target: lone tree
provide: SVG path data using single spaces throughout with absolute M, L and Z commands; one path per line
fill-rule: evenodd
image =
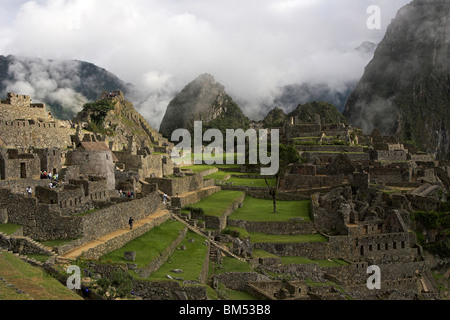
M 83 107 L 83 111 L 89 113 L 91 120 L 89 124 L 91 131 L 103 133 L 104 131 L 104 120 L 107 116 L 108 112 L 114 109 L 115 104 L 108 100 L 104 99 L 96 102 L 90 103 L 86 103 Z
M 301 162 L 302 159 L 300 157 L 297 150 L 292 145 L 288 145 L 280 144 L 279 147 L 279 170 L 275 175 L 276 181 L 275 186 L 270 186 L 266 177 L 265 182 L 269 189 L 269 193 L 272 197 L 273 201 L 273 212 L 277 214 L 277 197 L 281 178 L 283 177 L 292 165 Z

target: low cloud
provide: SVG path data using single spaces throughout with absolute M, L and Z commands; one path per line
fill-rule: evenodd
M 247 115 L 262 114 L 261 105 L 274 99 L 280 92 L 283 85 L 309 83 L 324 83 L 337 90 L 345 83 L 359 79 L 372 56 L 363 55 L 353 50 L 364 41 L 379 43 L 388 24 L 399 8 L 406 4 L 409 0 L 346 0 L 338 1 L 316 0 L 301 1 L 291 0 L 276 1 L 262 0 L 236 1 L 187 0 L 183 1 L 169 0 L 119 0 L 115 1 L 99 0 L 23 0 L 19 1 L 1 0 L 0 11 L 10 13 L 0 23 L 0 35 L 8 35 L 0 41 L 0 53 L 51 59 L 80 60 L 91 62 L 110 71 L 126 82 L 133 83 L 137 90 L 132 95 L 136 107 L 147 119 L 153 127 L 158 128 L 168 104 L 175 94 L 200 74 L 209 73 L 225 86 L 227 91 L 241 106 Z M 47 77 L 53 70 L 35 70 L 37 77 L 20 80 L 15 84 L 9 84 L 12 89 L 34 88 L 34 98 L 42 97 L 43 91 L 50 96 L 55 84 Z M 382 30 L 369 30 L 366 25 L 367 7 L 374 4 L 380 6 L 382 14 Z M 52 93 L 59 100 L 67 92 Z M 71 94 L 76 100 L 84 98 Z M 76 77 L 68 81 L 77 81 Z

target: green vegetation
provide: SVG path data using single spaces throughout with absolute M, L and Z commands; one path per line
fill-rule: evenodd
M 311 221 L 309 215 L 311 205 L 309 200 L 301 201 L 277 201 L 277 214 L 273 214 L 272 205 L 272 200 L 257 199 L 252 197 L 246 196 L 242 207 L 238 209 L 231 215 L 230 219 L 237 220 L 264 222 L 285 221 L 289 221 L 289 219 L 301 217 L 306 221 Z
M 450 211 L 437 211 L 439 212 L 432 211 L 428 212 L 422 211 L 416 211 L 411 214 L 411 220 L 415 222 L 419 230 L 416 230 L 417 239 L 419 244 L 432 253 L 440 255 L 442 257 L 450 257 Z M 434 230 L 438 232 L 435 243 L 428 243 L 427 242 L 421 231 L 423 229 L 430 230 Z
M 240 261 L 236 259 L 229 257 L 223 257 L 222 262 L 222 268 L 219 269 L 217 266 L 214 273 L 216 274 L 220 274 L 230 272 L 252 272 L 253 270 L 250 265 L 249 263 Z
M 226 228 L 221 231 L 223 232 L 221 233 L 230 235 L 236 238 L 244 239 L 250 236 L 250 235 L 247 230 L 243 228 L 227 226 Z
M 24 262 L 8 252 L 0 252 L 0 275 L 8 283 L 14 287 L 9 287 L 4 283 L 0 281 L 0 300 L 83 300 L 82 298 L 55 279 L 46 273 L 41 269 Z M 22 294 L 18 293 L 15 289 L 16 288 L 23 292 Z
M 338 259 L 333 259 L 327 260 L 329 259 L 319 260 L 311 260 L 307 258 L 301 257 L 281 257 L 282 263 L 282 264 L 286 265 L 291 264 L 317 264 L 321 267 L 330 267 L 343 266 L 350 265 L 346 262 Z
M 233 202 L 245 193 L 241 191 L 231 191 L 223 190 L 213 194 L 203 199 L 195 204 L 189 207 L 202 208 L 206 215 L 212 216 L 221 217 L 225 211 Z
M 41 244 L 48 247 L 58 247 L 71 242 L 77 239 L 58 239 L 56 240 L 52 240 L 42 241 Z
M 266 251 L 261 249 L 254 249 L 252 252 L 252 257 L 255 258 L 277 258 L 279 257 Z
M 125 263 L 124 252 L 131 251 L 136 251 L 136 258 L 135 263 L 141 268 L 145 267 L 153 260 L 175 240 L 179 232 L 186 227 L 181 223 L 176 221 L 168 220 L 159 226 L 154 228 L 145 234 L 131 241 L 121 248 L 101 257 L 101 261 L 107 261 L 113 263 Z
M 0 224 L 0 232 L 1 232 L 7 235 L 10 235 L 14 233 L 22 227 L 23 226 L 19 225 L 7 223 L 8 224 Z
M 188 231 L 185 238 L 180 245 L 184 245 L 187 250 L 176 250 L 165 264 L 157 271 L 150 276 L 150 279 L 167 279 L 166 275 L 170 275 L 174 278 L 177 277 L 181 277 L 185 280 L 197 280 L 202 270 L 206 255 L 208 251 L 208 247 L 204 243 L 205 239 L 199 235 L 190 231 Z M 178 274 L 171 271 L 175 269 L 180 269 L 184 272 Z M 189 239 L 194 239 L 194 241 L 190 243 Z
M 128 274 L 122 271 L 118 270 L 111 274 L 111 278 L 102 277 L 96 281 L 97 289 L 98 293 L 103 296 L 107 296 L 111 300 L 118 298 L 126 298 L 131 296 L 132 288 L 133 288 L 132 279 Z
M 106 135 L 110 135 L 114 132 L 108 132 L 104 127 L 104 121 L 109 111 L 113 110 L 115 105 L 112 101 L 104 99 L 91 103 L 86 103 L 83 107 L 83 112 L 87 112 L 90 114 L 89 131 Z
M 254 187 L 258 187 L 262 188 L 267 187 L 267 185 L 264 179 L 259 179 L 243 178 L 233 177 L 226 180 L 220 181 L 219 180 L 218 185 L 223 184 L 228 184 L 234 186 L 243 186 Z M 267 181 L 271 187 L 275 187 L 276 183 L 276 179 L 267 179 Z
M 228 296 L 229 300 L 239 301 L 240 300 L 248 301 L 251 300 L 259 300 L 247 292 L 239 291 L 237 291 L 229 289 L 226 289 L 226 292 Z
M 319 234 L 314 234 L 292 235 L 271 235 L 262 233 L 250 232 L 249 233 L 252 243 L 295 243 L 318 242 L 327 242 L 327 238 Z

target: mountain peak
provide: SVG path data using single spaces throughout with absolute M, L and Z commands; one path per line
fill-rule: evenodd
M 202 121 L 206 125 L 216 126 L 220 130 L 227 122 L 228 128 L 232 129 L 236 127 L 246 127 L 250 121 L 243 114 L 241 110 L 226 92 L 224 86 L 216 81 L 212 75 L 206 73 L 199 76 L 185 87 L 182 91 L 178 93 L 168 106 L 160 127 L 160 133 L 169 138 L 174 130 L 182 128 L 192 131 L 194 121 Z M 213 122 L 218 119 L 226 119 L 227 120 L 217 122 Z M 229 120 L 235 121 L 229 124 Z

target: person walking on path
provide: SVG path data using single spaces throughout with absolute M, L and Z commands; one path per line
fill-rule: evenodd
M 130 230 L 132 230 L 133 226 L 133 224 L 134 220 L 131 216 L 129 220 Z

